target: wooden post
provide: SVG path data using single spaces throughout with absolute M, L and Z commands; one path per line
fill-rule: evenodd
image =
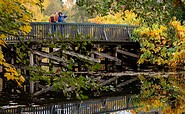
M 42 60 L 40 60 L 36 55 L 36 64 L 41 67 L 41 64 Z M 39 81 L 35 81 L 35 90 L 38 91 L 39 89 Z M 38 51 L 42 51 L 42 46 L 40 46 L 38 47 L 37 48 Z
M 118 58 L 116 49 L 118 48 L 116 45 L 112 47 L 112 53 L 113 57 Z M 118 71 L 117 67 L 118 63 L 121 63 L 119 62 L 115 62 L 115 61 L 112 63 L 113 67 L 112 65 L 113 69 L 113 72 L 117 72 Z
M 34 66 L 34 56 L 32 52 L 30 55 L 30 66 Z M 32 94 L 34 91 L 34 81 L 30 81 L 30 93 Z
M 52 71 L 53 69 L 53 60 L 51 59 L 49 59 L 49 71 Z M 51 76 L 50 79 L 50 83 L 52 86 L 53 82 L 53 76 Z M 49 46 L 49 53 L 52 53 L 54 51 L 52 47 L 51 49 Z

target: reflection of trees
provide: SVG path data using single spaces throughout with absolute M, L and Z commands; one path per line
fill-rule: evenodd
M 185 77 L 184 73 L 180 74 L 169 74 L 162 76 L 161 75 L 149 77 L 150 76 L 139 76 L 142 84 L 141 89 L 141 94 L 136 97 L 139 97 L 135 99 L 135 103 L 145 111 L 149 111 L 153 109 L 158 110 L 162 110 L 164 114 L 180 114 L 183 112 L 185 112 L 185 82 L 183 81 L 185 78 Z

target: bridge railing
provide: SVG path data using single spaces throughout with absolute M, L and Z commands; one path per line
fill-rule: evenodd
M 73 39 L 77 38 L 77 36 L 81 34 L 82 35 L 86 37 L 88 37 L 93 41 L 118 41 L 116 42 L 128 41 L 130 37 L 130 31 L 137 27 L 135 26 L 124 25 L 114 24 L 104 24 L 86 23 L 58 23 L 40 22 L 35 22 L 31 23 L 32 28 L 31 32 L 27 35 L 23 37 L 24 42 L 25 41 L 30 40 L 35 40 L 33 41 L 48 39 L 55 38 L 59 38 L 61 37 L 67 40 L 68 38 Z M 18 41 L 19 39 L 14 37 L 10 37 L 6 39 L 9 43 L 10 42 Z
M 112 97 L 101 99 L 94 99 L 81 101 L 67 102 L 58 103 L 45 105 L 41 106 L 23 107 L 15 106 L 11 108 L 7 107 L 0 109 L 0 114 L 96 114 L 120 111 L 123 110 L 130 110 L 135 108 L 131 102 L 131 96 L 120 96 L 116 97 Z

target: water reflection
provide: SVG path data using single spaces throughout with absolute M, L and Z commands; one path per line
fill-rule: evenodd
M 0 79 L 0 92 L 2 92 L 3 85 L 3 81 L 1 77 Z
M 141 110 L 145 112 L 153 110 L 162 111 L 163 113 L 164 114 L 183 114 L 181 113 L 185 112 L 185 73 L 183 72 L 178 73 L 176 72 L 170 72 L 168 73 L 155 73 L 151 75 L 139 75 L 139 78 L 141 82 L 141 90 L 140 94 L 136 95 L 133 103 L 139 107 L 141 107 L 136 110 Z
M 131 95 L 133 96 L 132 100 L 131 100 L 135 107 L 139 107 L 133 110 L 136 112 L 144 111 L 145 112 L 153 110 L 156 111 L 163 112 L 163 114 L 182 114 L 182 112 L 185 112 L 185 72 L 166 72 L 168 73 L 155 72 L 149 73 L 151 72 L 147 72 L 142 73 L 137 73 L 139 74 L 138 76 L 141 83 L 140 92 L 141 93 L 136 93 L 136 95 Z M 129 86 L 133 86 L 134 87 L 136 85 L 130 85 L 124 86 L 128 88 L 126 89 L 122 89 L 124 90 L 128 90 Z M 50 99 L 47 99 L 48 103 L 50 102 Z M 52 102 L 54 97 L 54 99 L 55 99 L 54 95 L 52 98 Z M 110 94 L 108 91 L 107 93 L 110 95 Z M 59 98 L 62 99 L 60 98 L 65 97 L 63 96 Z M 48 97 L 51 98 L 51 96 Z

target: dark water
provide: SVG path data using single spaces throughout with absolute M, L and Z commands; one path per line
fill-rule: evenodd
M 8 105 L 10 101 L 16 103 L 23 105 L 29 105 L 33 103 L 38 104 L 47 104 L 60 102 L 67 101 L 77 101 L 80 99 L 76 99 L 75 94 L 71 96 L 71 98 L 66 97 L 62 92 L 48 92 L 39 96 L 35 98 L 32 98 L 29 93 L 24 92 L 20 93 L 11 93 L 11 91 L 5 91 L 1 93 L 0 102 L 0 106 Z M 100 99 L 104 97 L 121 96 L 133 94 L 139 94 L 140 90 L 140 88 L 139 81 L 136 81 L 132 83 L 127 85 L 116 91 L 102 91 L 100 92 L 88 90 L 84 90 L 83 92 L 84 95 L 88 96 L 88 99 Z

